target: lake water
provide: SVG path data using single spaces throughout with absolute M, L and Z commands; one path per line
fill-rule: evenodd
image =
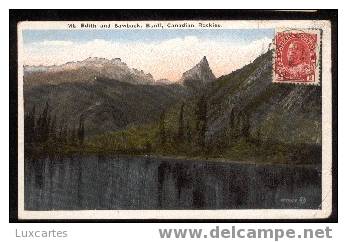
M 166 158 L 132 157 L 123 156 L 115 157 L 75 157 L 53 159 L 25 160 L 25 210 L 70 210 L 93 209 L 236 209 L 259 208 L 297 208 L 316 209 L 320 207 L 321 201 L 321 172 L 319 168 L 312 166 L 274 165 L 263 165 L 202 161 L 185 161 Z

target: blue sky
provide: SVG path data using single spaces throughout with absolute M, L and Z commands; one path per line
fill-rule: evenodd
M 71 41 L 78 42 L 84 42 L 96 39 L 102 39 L 108 41 L 117 41 L 122 42 L 137 41 L 141 40 L 142 41 L 153 42 L 176 38 L 182 38 L 186 36 L 195 36 L 200 39 L 205 39 L 215 40 L 248 43 L 260 38 L 273 38 L 274 34 L 274 29 L 198 29 L 170 30 L 166 29 L 162 30 L 158 29 L 153 30 L 23 30 L 23 36 L 24 44 L 49 40 Z

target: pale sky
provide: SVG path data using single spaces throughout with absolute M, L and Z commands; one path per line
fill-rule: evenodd
M 129 67 L 138 69 L 153 75 L 155 79 L 166 78 L 173 81 L 178 80 L 184 71 L 188 70 L 200 61 L 203 56 L 207 57 L 212 70 L 217 77 L 231 72 L 247 64 L 266 51 L 274 35 L 274 29 L 249 29 L 231 30 L 227 29 L 221 30 L 207 30 L 196 29 L 192 30 L 87 30 L 29 30 L 23 31 L 24 53 L 24 65 L 54 65 L 63 64 L 70 61 L 79 61 L 91 57 L 101 57 L 109 59 L 116 58 L 121 58 Z

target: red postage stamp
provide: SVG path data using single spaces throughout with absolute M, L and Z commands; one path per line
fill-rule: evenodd
M 319 59 L 320 55 L 320 32 L 317 30 L 306 30 L 300 31 L 296 30 L 294 31 L 287 31 L 277 32 L 275 36 L 275 49 L 273 82 L 282 83 L 291 83 L 314 84 L 319 84 L 320 75 L 319 71 L 320 61 Z

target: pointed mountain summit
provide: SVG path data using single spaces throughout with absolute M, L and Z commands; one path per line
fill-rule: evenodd
M 191 85 L 195 86 L 195 85 L 203 83 L 207 83 L 215 80 L 216 78 L 211 69 L 207 60 L 206 56 L 204 56 L 199 63 L 189 70 L 183 73 L 182 78 L 181 76 L 180 82 L 184 84 L 185 85 L 191 86 Z

